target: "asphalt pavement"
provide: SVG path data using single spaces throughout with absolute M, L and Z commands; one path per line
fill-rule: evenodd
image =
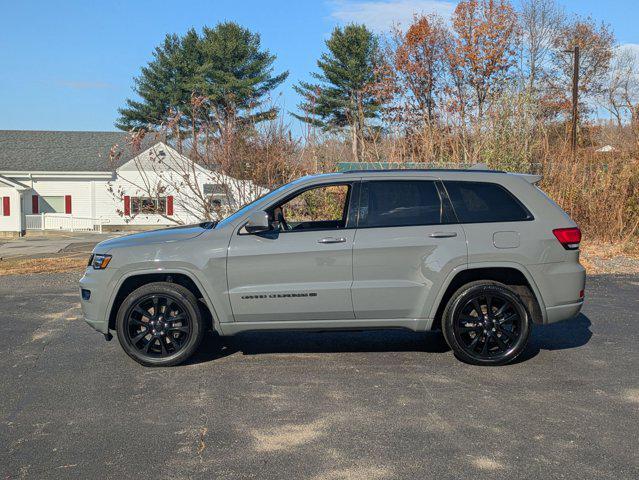
M 516 365 L 488 368 L 465 365 L 454 358 L 440 335 L 393 331 L 312 333 L 250 333 L 223 340 L 210 334 L 196 357 L 188 365 L 154 370 L 137 365 L 122 352 L 116 340 L 108 343 L 78 318 L 77 274 L 36 275 L 0 277 L 0 375 L 0 474 L 6 478 L 309 479 L 481 479 L 496 478 L 639 479 L 639 313 L 639 276 L 600 276 L 588 278 L 587 301 L 582 315 L 572 321 L 535 328 L 529 349 Z

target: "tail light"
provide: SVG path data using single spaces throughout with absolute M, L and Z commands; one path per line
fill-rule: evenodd
M 554 229 L 553 233 L 557 239 L 562 245 L 566 250 L 574 250 L 579 248 L 579 244 L 581 240 L 581 232 L 579 228 L 575 227 L 573 228 L 566 228 Z

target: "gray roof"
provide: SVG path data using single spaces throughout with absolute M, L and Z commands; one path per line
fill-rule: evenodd
M 158 142 L 154 134 L 147 135 L 140 146 L 136 148 L 129 147 L 129 135 L 123 132 L 43 131 L 0 130 L 0 171 L 111 171 Z M 118 145 L 117 151 L 122 153 L 115 162 L 110 160 L 109 152 L 114 145 Z

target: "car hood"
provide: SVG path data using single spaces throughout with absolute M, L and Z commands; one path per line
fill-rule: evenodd
M 191 225 L 187 226 L 173 227 L 149 231 L 128 235 L 107 240 L 100 242 L 95 248 L 93 252 L 104 253 L 108 250 L 115 248 L 125 248 L 151 244 L 174 242 L 194 238 L 207 231 L 207 227 L 200 225 Z

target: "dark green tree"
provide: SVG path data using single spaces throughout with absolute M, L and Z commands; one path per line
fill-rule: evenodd
M 326 43 L 328 50 L 317 62 L 320 72 L 311 74 L 319 83 L 302 82 L 293 88 L 304 98 L 298 107 L 305 113 L 303 115 L 293 114 L 298 119 L 319 127 L 327 131 L 350 129 L 353 156 L 356 161 L 360 159 L 362 140 L 368 120 L 377 118 L 380 110 L 380 100 L 374 89 L 376 70 L 380 54 L 378 41 L 375 35 L 363 25 L 350 24 L 343 28 L 337 26 Z
M 216 125 L 221 129 L 231 118 L 241 124 L 257 122 L 275 117 L 278 109 L 264 106 L 269 93 L 287 78 L 288 72 L 273 74 L 273 63 L 276 57 L 261 48 L 260 36 L 232 22 L 218 24 L 215 28 L 204 27 L 200 36 L 193 28 L 183 36 L 167 35 L 163 44 L 155 49 L 153 60 L 141 70 L 140 76 L 135 79 L 134 90 L 141 99 L 137 100 L 128 99 L 124 108 L 119 109 L 120 116 L 115 125 L 122 130 L 156 129 L 175 119 L 185 127 L 192 124 L 193 116 L 205 116 L 199 120 Z M 200 101 L 197 109 L 193 109 L 193 95 L 205 99 L 203 109 Z

